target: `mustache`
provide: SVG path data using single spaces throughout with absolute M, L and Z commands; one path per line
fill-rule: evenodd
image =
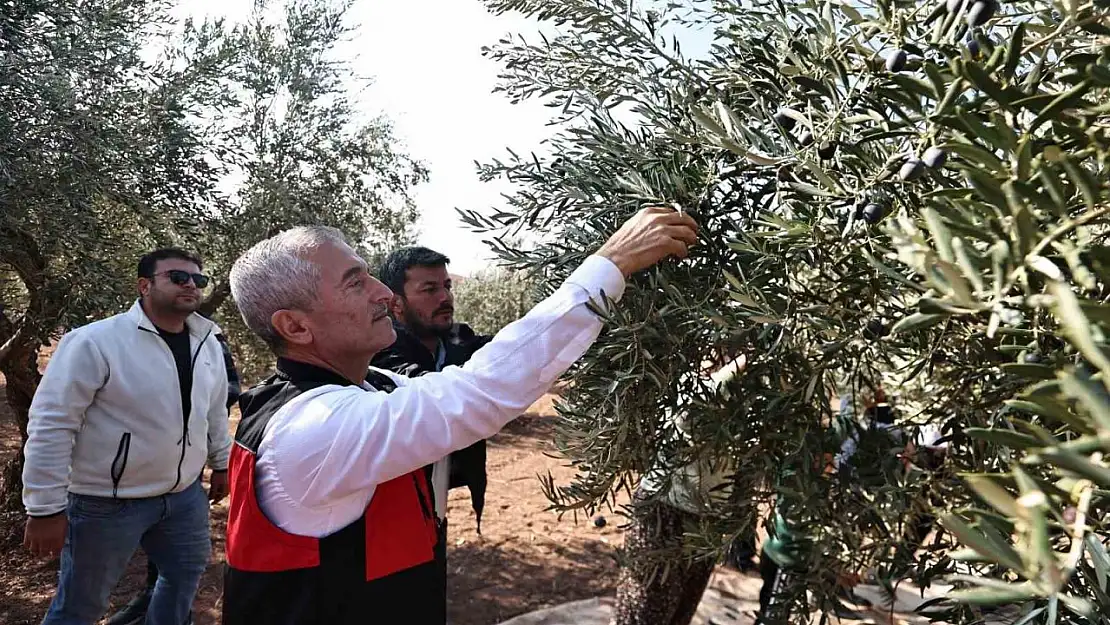
M 435 315 L 443 312 L 452 313 L 453 315 L 454 310 L 453 305 L 445 305 L 436 309 L 433 315 Z
M 384 305 L 378 305 L 374 310 L 372 316 L 372 320 L 377 320 L 388 315 L 388 307 Z

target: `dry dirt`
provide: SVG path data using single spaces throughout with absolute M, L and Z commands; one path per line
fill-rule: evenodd
M 452 625 L 493 625 L 516 615 L 562 603 L 612 593 L 617 569 L 614 557 L 622 538 L 615 514 L 607 514 L 608 526 L 597 530 L 589 520 L 580 516 L 577 522 L 568 515 L 560 519 L 547 508 L 537 477 L 551 471 L 557 480 L 567 481 L 573 472 L 548 455 L 553 425 L 552 396 L 546 396 L 491 441 L 488 463 L 489 483 L 481 537 L 477 531 L 466 488 L 453 490 L 449 502 L 449 618 Z M 9 527 L 0 552 L 0 623 L 7 625 L 31 625 L 40 622 L 53 595 L 57 578 L 58 560 L 43 561 L 32 558 L 19 546 L 19 533 Z M 218 622 L 226 513 L 226 502 L 212 508 L 213 554 L 195 604 L 197 625 L 214 625 Z M 112 610 L 126 602 L 144 584 L 145 560 L 137 554 L 111 598 Z M 16 451 L 19 438 L 7 404 L 0 400 L 0 462 Z M 0 376 L 0 399 L 4 396 Z
M 622 517 L 614 512 L 602 512 L 609 523 L 597 529 L 588 517 L 556 516 L 541 491 L 538 476 L 551 473 L 559 484 L 568 482 L 574 472 L 550 455 L 554 424 L 553 395 L 547 395 L 490 441 L 488 464 L 489 487 L 482 525 L 483 534 L 479 537 L 467 489 L 452 490 L 449 501 L 448 589 L 449 621 L 452 625 L 496 625 L 517 615 L 602 596 L 600 613 L 593 619 L 579 615 L 560 617 L 570 606 L 564 606 L 550 616 L 532 615 L 534 623 L 585 625 L 606 622 L 617 575 L 616 550 L 623 542 Z M 58 560 L 36 560 L 20 547 L 21 522 L 0 518 L 0 625 L 33 625 L 41 622 L 56 587 Z M 760 583 L 759 578 L 719 567 L 702 609 L 714 618 L 699 618 L 697 622 L 749 624 Z M 197 625 L 218 625 L 227 501 L 212 508 L 213 553 L 194 606 Z M 110 613 L 130 599 L 145 583 L 145 558 L 138 553 L 111 597 Z M 0 375 L 0 463 L 16 452 L 20 439 L 3 394 L 3 379 Z M 919 622 L 908 615 L 876 610 L 867 622 L 890 625 Z M 917 593 L 907 586 L 904 592 Z

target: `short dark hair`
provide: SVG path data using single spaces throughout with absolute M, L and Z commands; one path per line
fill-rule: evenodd
M 203 269 L 203 265 L 201 260 L 197 255 L 178 248 L 170 247 L 166 247 L 157 249 L 146 254 L 141 257 L 138 263 L 137 270 L 137 277 L 152 278 L 157 264 L 160 260 L 175 259 L 191 262 L 197 265 L 199 269 Z
M 389 254 L 381 264 L 378 279 L 388 287 L 396 294 L 403 295 L 408 270 L 413 267 L 436 267 L 445 266 L 450 263 L 450 259 L 443 254 L 425 247 L 414 246 L 401 248 Z

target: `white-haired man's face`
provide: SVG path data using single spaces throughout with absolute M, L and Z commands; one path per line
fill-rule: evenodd
M 309 351 L 329 361 L 335 358 L 368 358 L 392 344 L 396 337 L 388 312 L 388 305 L 394 295 L 389 288 L 369 274 L 367 263 L 346 244 L 329 242 L 320 246 L 306 258 L 320 269 L 320 280 L 316 290 L 316 299 L 310 310 L 282 310 L 274 314 L 272 321 L 291 352 Z

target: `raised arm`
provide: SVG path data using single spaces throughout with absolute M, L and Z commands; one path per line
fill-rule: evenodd
M 303 394 L 287 404 L 271 423 L 259 455 L 269 458 L 285 493 L 299 504 L 310 507 L 357 493 L 372 491 L 375 485 L 409 472 L 494 434 L 546 392 L 560 375 L 585 353 L 600 331 L 603 322 L 586 306 L 590 300 L 604 306 L 604 296 L 617 301 L 623 292 L 625 277 L 669 255 L 683 256 L 696 231 L 690 218 L 669 209 L 649 209 L 628 222 L 597 254 L 587 259 L 556 292 L 532 309 L 527 315 L 504 328 L 464 365 L 410 379 L 393 376 L 401 386 L 392 393 L 369 393 L 355 387 L 341 391 L 325 388 Z
M 288 414 L 276 416 L 260 449 L 261 456 L 273 455 L 278 476 L 288 496 L 309 507 L 359 492 L 433 462 L 454 451 L 493 435 L 545 393 L 556 380 L 596 340 L 602 321 L 586 307 L 587 300 L 601 301 L 601 292 L 615 299 L 623 292 L 623 278 L 615 266 L 604 258 L 592 257 L 557 291 L 522 318 L 504 328 L 493 341 L 478 351 L 463 367 L 451 367 L 411 379 L 393 376 L 401 386 L 392 393 L 367 392 L 354 387 L 338 392 L 327 387 L 301 395 L 282 408 Z

